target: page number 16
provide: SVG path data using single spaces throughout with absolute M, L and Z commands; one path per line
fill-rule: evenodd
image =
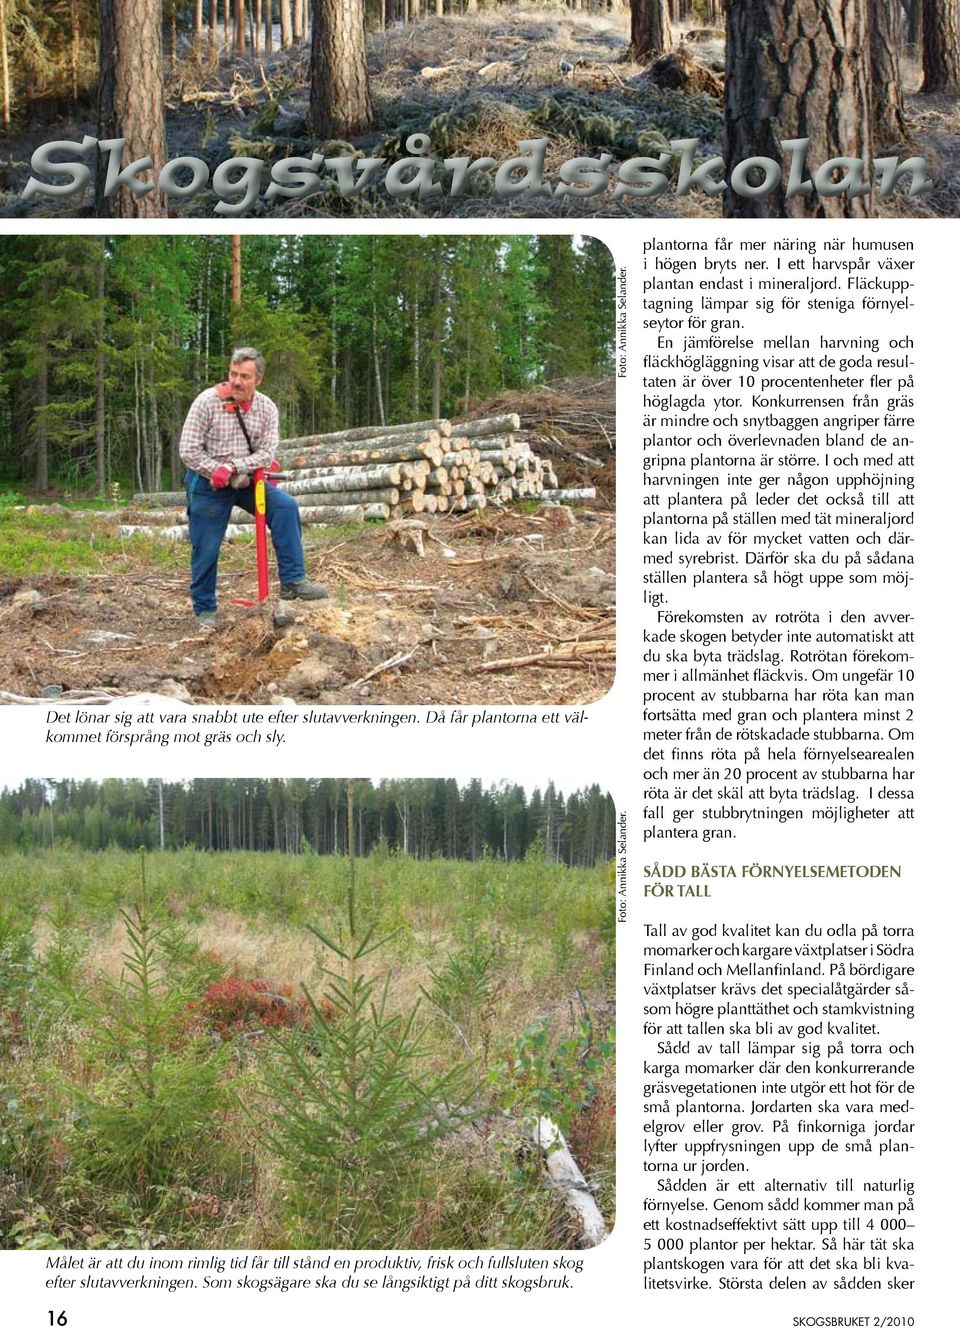
M 48 1312 L 48 1322 L 50 1326 L 66 1326 L 68 1322 L 67 1316 L 65 1311 L 56 1312 L 52 1310 Z

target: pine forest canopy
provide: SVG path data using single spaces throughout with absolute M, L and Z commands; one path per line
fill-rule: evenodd
M 87 850 L 153 848 L 210 850 L 332 854 L 347 852 L 346 779 L 213 779 L 184 783 L 116 779 L 103 781 L 25 781 L 18 789 L 0 791 L 0 852 L 26 852 L 46 846 Z M 478 859 L 485 856 L 516 860 L 534 852 L 560 864 L 590 868 L 612 859 L 615 851 L 616 815 L 612 798 L 595 785 L 565 795 L 550 782 L 530 791 L 508 781 L 485 787 L 478 778 L 462 784 L 453 779 L 417 779 L 379 782 L 355 780 L 355 829 L 358 854 L 385 847 L 418 858 Z
M 230 236 L 28 236 L 0 238 L 0 331 L 6 351 L 0 376 L 0 480 L 42 494 L 54 483 L 75 492 L 102 492 L 113 481 L 126 490 L 176 488 L 181 478 L 177 449 L 184 413 L 197 392 L 222 378 L 233 345 L 255 345 L 267 356 L 264 390 L 280 407 L 282 434 L 291 437 L 343 428 L 465 413 L 493 394 L 576 375 L 599 377 L 611 372 L 614 286 L 611 253 L 599 242 L 567 236 L 246 236 L 243 241 L 243 300 L 238 310 L 230 299 Z

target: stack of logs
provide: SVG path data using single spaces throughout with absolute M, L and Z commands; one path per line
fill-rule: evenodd
M 285 478 L 277 486 L 297 498 L 303 523 L 321 525 L 426 514 L 467 512 L 524 498 L 557 501 L 586 501 L 596 496 L 593 490 L 560 490 L 552 462 L 538 457 L 527 443 L 514 438 L 521 424 L 518 415 L 508 414 L 454 424 L 444 419 L 385 427 L 365 427 L 283 440 L 277 455 Z M 182 492 L 135 494 L 137 523 L 121 526 L 121 535 L 148 534 L 174 539 L 187 539 L 187 516 Z M 253 517 L 237 507 L 226 538 L 249 532 Z

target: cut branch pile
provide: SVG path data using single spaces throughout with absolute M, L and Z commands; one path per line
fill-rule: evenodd
M 522 429 L 515 434 L 515 442 L 525 442 L 538 454 L 551 461 L 563 490 L 596 486 L 601 501 L 612 508 L 615 503 L 616 468 L 615 463 L 616 428 L 614 383 L 611 379 L 573 378 L 553 382 L 520 395 L 506 392 L 484 402 L 479 409 L 486 415 L 521 408 L 523 421 Z M 553 494 L 555 501 L 566 501 Z
M 539 457 L 526 437 L 519 436 L 520 417 L 512 412 L 456 423 L 443 419 L 381 427 L 371 426 L 283 440 L 277 455 L 285 477 L 277 487 L 296 498 L 304 524 L 322 525 L 474 511 L 520 499 L 580 502 L 595 499 L 595 489 L 561 490 L 552 460 Z M 136 493 L 133 502 L 136 518 L 120 527 L 121 536 L 146 535 L 184 541 L 188 536 L 183 493 Z M 249 533 L 253 517 L 238 508 L 224 538 L 230 539 Z

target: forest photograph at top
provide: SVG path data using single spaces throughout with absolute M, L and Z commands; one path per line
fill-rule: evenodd
M 580 236 L 147 235 L 22 236 L 0 238 L 0 584 L 0 700 L 99 699 L 149 692 L 188 701 L 313 702 L 342 705 L 528 702 L 580 705 L 606 692 L 614 671 L 615 540 L 614 271 L 607 247 Z
M 740 217 L 841 218 L 960 215 L 960 7 L 953 0 L 361 0 L 0 0 L 0 215 L 133 217 L 290 216 Z
M 0 796 L 0 1250 L 450 1249 L 575 1250 L 600 1244 L 615 1220 L 615 859 L 619 821 L 612 798 L 596 784 L 563 792 L 549 777 L 533 788 L 510 781 L 324 779 L 28 781 Z M 216 1263 L 154 1262 L 198 1288 Z M 503 1266 L 534 1277 L 557 1264 L 533 1257 Z M 399 1281 L 416 1274 L 417 1260 L 390 1265 Z

